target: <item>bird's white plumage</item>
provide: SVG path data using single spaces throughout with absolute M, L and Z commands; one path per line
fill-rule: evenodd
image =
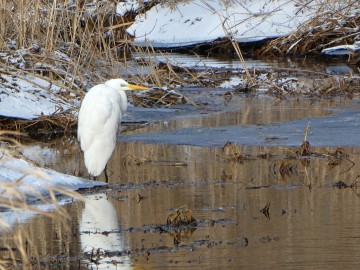
M 120 100 L 119 104 L 122 114 L 124 114 L 127 109 L 128 106 L 127 101 L 127 96 L 124 90 L 128 90 L 132 89 L 128 87 L 129 84 L 125 81 L 121 79 L 113 79 L 105 82 L 105 85 L 114 89 L 118 89 L 118 93 L 120 94 Z
M 89 90 L 82 102 L 78 117 L 78 139 L 84 153 L 85 165 L 91 175 L 96 176 L 100 175 L 104 169 L 115 148 L 118 131 L 122 118 L 127 108 L 127 97 L 124 90 L 146 90 L 150 88 L 129 84 L 122 79 L 111 79 L 102 84 L 97 85 Z
M 84 152 L 85 164 L 90 174 L 97 176 L 103 171 L 114 150 L 116 141 L 116 137 L 122 116 L 121 105 L 121 94 L 114 88 L 110 87 L 105 84 L 101 84 L 94 87 L 88 92 L 83 101 L 79 112 L 78 129 L 78 139 L 81 144 L 81 148 Z
M 115 148 L 117 135 L 121 120 L 123 115 L 127 109 L 127 97 L 124 91 L 133 89 L 144 90 L 149 88 L 129 84 L 125 81 L 121 79 L 113 79 L 101 84 L 97 85 L 90 89 L 82 102 L 78 117 L 78 139 L 84 152 L 85 165 L 91 175 L 96 176 L 100 175 L 104 169 Z

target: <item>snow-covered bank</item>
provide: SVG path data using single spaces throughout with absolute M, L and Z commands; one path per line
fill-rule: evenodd
M 104 183 L 84 179 L 73 176 L 60 173 L 47 169 L 36 167 L 24 160 L 15 158 L 9 158 L 0 163 L 0 178 L 3 183 L 8 183 L 18 181 L 20 178 L 22 185 L 18 188 L 23 192 L 33 196 L 38 195 L 46 196 L 48 193 L 49 187 L 60 187 L 67 188 L 71 190 L 77 190 L 83 188 L 91 188 L 96 186 L 105 185 Z M 0 185 L 0 192 L 2 191 L 2 187 Z
M 51 61 L 44 51 L 35 46 L 28 49 L 9 50 L 8 52 L 0 52 L 0 61 L 8 64 L 0 68 L 0 116 L 17 118 L 29 120 L 34 119 L 40 116 L 48 116 L 66 111 L 75 107 L 79 104 L 74 93 L 69 93 L 63 86 L 64 81 L 53 79 L 57 76 L 65 76 L 69 81 L 74 80 L 73 83 L 74 90 L 78 88 L 76 84 L 76 80 L 71 74 L 67 74 L 66 69 L 63 64 L 63 61 L 70 62 L 70 58 L 66 55 L 58 51 L 53 53 Z
M 19 118 L 29 120 L 34 119 L 42 115 L 48 116 L 57 113 L 70 109 L 70 104 L 61 99 L 57 96 L 60 90 L 58 86 L 52 85 L 44 79 L 30 75 L 27 75 L 15 77 L 11 75 L 1 75 L 2 82 L 0 84 L 1 91 L 0 96 L 1 103 L 0 110 L 0 116 Z
M 330 55 L 334 56 L 345 55 L 360 54 L 360 41 L 358 41 L 353 44 L 349 45 L 341 45 L 328 48 L 322 50 L 322 53 L 326 55 Z
M 0 230 L 8 228 L 18 222 L 24 222 L 35 215 L 37 211 L 42 212 L 53 211 L 57 206 L 66 204 L 72 202 L 73 198 L 63 196 L 55 201 L 50 198 L 50 194 L 65 194 L 69 191 L 75 191 L 81 189 L 107 185 L 105 183 L 94 181 L 86 180 L 76 177 L 56 172 L 52 170 L 36 167 L 24 160 L 12 157 L 3 156 L 0 162 L 0 191 L 3 198 L 1 203 L 4 208 L 0 215 Z M 26 203 L 31 207 L 26 210 L 21 206 L 12 205 L 11 201 L 5 199 L 11 198 L 15 201 Z
M 295 1 L 279 0 L 270 1 L 266 0 L 260 0 L 256 1 L 248 0 L 230 2 L 220 1 L 209 1 L 195 0 L 177 4 L 175 9 L 167 5 L 158 4 L 145 13 L 137 16 L 135 23 L 127 29 L 128 33 L 134 36 L 135 44 L 143 46 L 164 47 L 178 47 L 213 41 L 220 38 L 226 38 L 230 34 L 237 42 L 249 42 L 278 37 L 288 34 L 314 15 L 316 9 L 311 4 L 305 7 L 299 7 Z

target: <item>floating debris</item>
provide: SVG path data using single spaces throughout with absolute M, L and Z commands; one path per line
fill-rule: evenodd
M 350 186 L 344 182 L 340 180 L 339 181 L 333 184 L 332 187 L 340 189 L 347 188 L 351 187 Z
M 190 103 L 194 105 L 197 105 L 191 101 L 178 91 L 156 88 L 148 91 L 144 91 L 144 92 L 139 94 L 135 94 L 133 91 L 131 97 L 135 105 L 144 107 L 148 108 L 161 105 L 166 106 L 170 106 L 176 104 L 181 104 Z
M 170 225 L 176 227 L 193 225 L 196 226 L 197 224 L 197 222 L 195 218 L 193 217 L 192 212 L 187 206 L 182 206 L 169 215 L 167 219 L 167 225 Z
M 240 163 L 246 160 L 248 160 L 251 158 L 247 155 L 243 155 L 239 153 L 234 145 L 229 141 L 225 143 L 222 149 L 223 155 L 219 156 L 223 159 L 228 162 L 240 162 Z
M 263 209 L 260 210 L 261 213 L 264 214 L 265 217 L 269 220 L 270 220 L 270 215 L 269 211 L 270 207 L 270 202 L 268 202 Z

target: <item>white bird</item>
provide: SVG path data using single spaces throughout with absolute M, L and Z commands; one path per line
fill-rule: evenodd
M 78 140 L 81 144 L 81 148 L 84 153 L 85 165 L 89 173 L 96 177 L 104 170 L 115 148 L 117 133 L 123 116 L 127 108 L 127 97 L 124 90 L 148 90 L 149 88 L 141 86 L 129 84 L 124 79 L 111 79 L 102 84 L 97 85 L 91 88 L 85 96 L 82 102 L 78 116 L 78 127 L 77 134 Z M 105 176 L 107 181 L 106 169 Z

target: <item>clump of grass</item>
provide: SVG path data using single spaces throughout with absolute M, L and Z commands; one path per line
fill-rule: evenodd
M 17 131 L 36 132 L 37 134 L 44 133 L 48 133 L 49 131 L 54 132 L 58 132 L 65 133 L 73 131 L 77 124 L 77 120 L 75 115 L 69 111 L 58 113 L 53 115 L 47 116 L 41 116 L 33 120 L 25 120 L 16 118 L 2 117 L 0 115 L 0 125 L 2 129 Z
M 222 148 L 222 155 L 219 155 L 219 157 L 227 162 L 236 162 L 241 163 L 245 161 L 249 160 L 252 158 L 248 155 L 245 155 L 241 154 L 235 145 L 229 141 L 227 142 L 226 142 Z
M 179 92 L 175 90 L 157 89 L 153 89 L 143 94 L 136 94 L 132 91 L 132 99 L 134 104 L 138 106 L 146 107 L 163 106 L 170 106 L 174 104 L 185 103 L 186 103 L 190 100 L 184 96 L 184 95 Z
M 196 219 L 193 217 L 191 209 L 190 210 L 187 206 L 183 206 L 173 211 L 175 212 L 170 213 L 167 219 L 167 225 L 170 225 L 174 227 L 185 226 L 194 225 L 196 226 L 197 224 Z

